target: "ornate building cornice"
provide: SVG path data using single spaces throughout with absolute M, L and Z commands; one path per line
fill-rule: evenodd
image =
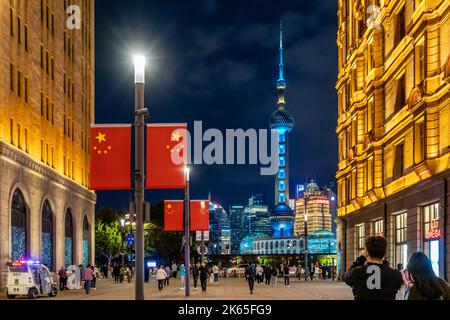
M 41 175 L 82 196 L 90 201 L 94 203 L 96 202 L 96 194 L 92 191 L 82 186 L 70 179 L 61 175 L 51 168 L 41 163 L 34 159 L 29 155 L 14 147 L 0 140 L 0 158 L 5 157 L 15 162 L 20 165 L 33 171 Z

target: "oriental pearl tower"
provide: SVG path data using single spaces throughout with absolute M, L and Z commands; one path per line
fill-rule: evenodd
M 280 57 L 279 70 L 279 77 L 277 81 L 278 98 L 277 109 L 271 116 L 269 124 L 272 130 L 277 130 L 279 134 L 279 147 L 278 151 L 279 165 L 279 169 L 275 177 L 275 206 L 271 212 L 269 221 L 273 230 L 273 237 L 290 237 L 293 235 L 294 217 L 294 212 L 289 206 L 289 165 L 288 134 L 294 129 L 294 119 L 286 110 L 285 96 L 286 82 L 284 78 L 283 49 L 283 35 L 282 22 L 280 22 L 280 42 L 279 53 Z

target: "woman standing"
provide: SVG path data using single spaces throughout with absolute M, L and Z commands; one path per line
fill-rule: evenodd
M 213 276 L 214 284 L 218 285 L 219 281 L 219 267 L 216 265 L 214 265 L 212 270 L 213 272 Z
M 413 286 L 412 286 L 409 293 L 408 300 L 450 300 L 450 286 L 445 280 L 436 276 L 434 272 L 429 258 L 424 254 L 420 252 L 415 252 L 410 256 L 407 267 Z
M 93 274 L 94 272 L 90 265 L 89 263 L 83 273 L 83 275 L 82 277 L 85 282 L 85 286 L 86 294 L 90 294 L 90 291 L 93 279 L 94 279 L 94 275 Z
M 156 274 L 156 278 L 158 282 L 158 290 L 161 292 L 163 288 L 164 284 L 164 280 L 166 279 L 166 272 L 163 265 L 162 264 L 158 270 L 157 270 Z
M 185 280 L 186 272 L 184 264 L 181 264 L 179 272 L 181 281 L 181 285 L 180 289 L 184 289 L 185 285 Z

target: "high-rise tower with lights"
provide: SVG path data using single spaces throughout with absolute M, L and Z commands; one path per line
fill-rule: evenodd
M 278 131 L 279 137 L 279 170 L 275 177 L 275 207 L 271 213 L 270 223 L 274 231 L 273 236 L 280 237 L 291 236 L 294 223 L 293 210 L 288 206 L 289 200 L 289 169 L 288 134 L 294 129 L 294 119 L 286 110 L 285 96 L 286 82 L 284 77 L 283 46 L 283 33 L 282 24 L 280 21 L 280 45 L 279 50 L 280 54 L 279 73 L 279 77 L 277 81 L 278 98 L 277 109 L 272 115 L 270 119 L 270 129 Z

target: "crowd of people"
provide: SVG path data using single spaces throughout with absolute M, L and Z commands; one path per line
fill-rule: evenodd
M 365 249 L 361 256 L 358 257 L 347 272 L 342 276 L 345 283 L 352 287 L 352 290 L 355 300 L 450 300 L 450 286 L 445 280 L 439 277 L 434 273 L 430 259 L 426 255 L 421 252 L 415 252 L 409 258 L 406 268 L 400 262 L 395 269 L 391 268 L 386 258 L 387 246 L 387 241 L 384 237 L 378 236 L 368 237 L 365 243 Z
M 84 289 L 86 290 L 86 294 L 90 294 L 91 289 L 96 289 L 96 281 L 99 276 L 99 269 L 95 266 L 89 264 L 85 267 L 81 264 L 77 267 L 80 269 L 81 279 L 84 283 Z M 69 290 L 67 282 L 69 277 L 69 275 L 66 267 L 62 267 L 58 272 L 59 280 L 59 287 L 60 291 Z

